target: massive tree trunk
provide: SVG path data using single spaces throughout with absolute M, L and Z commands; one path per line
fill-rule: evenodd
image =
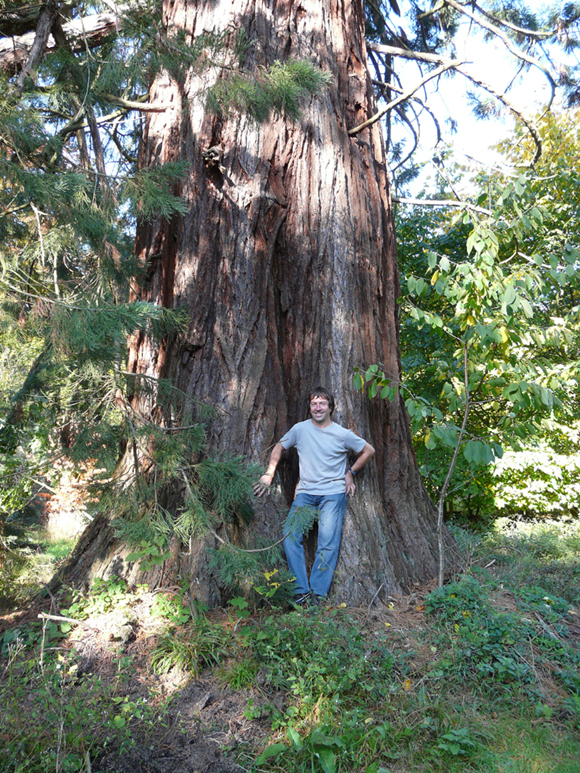
M 142 335 L 132 343 L 129 370 L 139 374 L 170 379 L 179 390 L 218 409 L 206 428 L 213 453 L 240 454 L 265 462 L 270 448 L 294 422 L 305 419 L 308 389 L 321 383 L 335 393 L 337 406 L 333 418 L 368 440 L 378 451 L 358 481 L 356 496 L 349 500 L 339 563 L 331 592 L 339 599 L 355 605 L 404 589 L 437 574 L 437 546 L 434 510 L 419 475 L 402 398 L 373 402 L 352 387 L 354 368 L 380 362 L 395 382 L 399 377 L 397 256 L 384 146 L 379 122 L 352 138 L 347 131 L 375 113 L 373 90 L 366 63 L 363 10 L 361 0 L 234 0 L 165 0 L 166 24 L 186 31 L 193 38 L 208 30 L 243 28 L 254 42 L 247 63 L 256 68 L 292 58 L 310 60 L 333 78 L 330 87 L 304 105 L 303 117 L 294 124 L 280 117 L 261 127 L 238 113 L 219 118 L 205 111 L 203 91 L 218 75 L 215 71 L 191 72 L 183 84 L 161 73 L 151 87 L 150 100 L 174 108 L 148 117 L 139 163 L 144 167 L 186 159 L 189 173 L 179 192 L 189 204 L 185 217 L 138 227 L 137 252 L 148 273 L 137 297 L 172 308 L 187 305 L 190 317 L 188 332 L 158 345 Z M 255 526 L 274 540 L 281 535 L 280 507 L 259 504 Z M 223 149 L 222 170 L 205 165 L 202 152 L 218 144 Z M 291 464 L 280 465 L 285 498 L 289 501 L 295 483 Z M 155 404 L 139 406 L 155 416 Z M 209 601 L 217 601 L 216 593 L 205 592 Z

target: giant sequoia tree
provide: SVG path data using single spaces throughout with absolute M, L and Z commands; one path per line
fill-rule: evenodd
M 433 510 L 418 473 L 402 400 L 371 402 L 352 388 L 354 367 L 381 361 L 395 382 L 399 376 L 397 305 L 399 281 L 384 143 L 379 122 L 351 137 L 348 132 L 375 112 L 374 94 L 366 63 L 363 6 L 358 0 L 325 0 L 319 3 L 284 2 L 166 2 L 166 22 L 195 38 L 210 30 L 243 30 L 252 42 L 243 66 L 255 71 L 289 59 L 309 60 L 330 76 L 328 89 L 305 105 L 301 119 L 291 122 L 281 115 L 262 125 L 240 114 L 208 114 L 202 96 L 213 75 L 190 73 L 182 83 L 161 72 L 151 87 L 150 102 L 171 104 L 171 109 L 149 117 L 140 154 L 143 167 L 186 159 L 189 172 L 179 192 L 189 206 L 185 216 L 138 227 L 138 257 L 147 268 L 147 280 L 138 290 L 138 297 L 172 308 L 186 304 L 190 312 L 187 332 L 155 344 L 141 334 L 132 343 L 129 370 L 144 376 L 167 379 L 189 396 L 218 408 L 207 428 L 212 453 L 240 454 L 259 460 L 291 424 L 305 417 L 305 395 L 311 386 L 322 382 L 334 391 L 338 402 L 335 417 L 374 444 L 378 454 L 349 506 L 335 590 L 342 600 L 361 602 L 435 576 L 437 555 Z M 290 497 L 295 481 L 289 464 L 282 475 L 286 495 Z M 139 411 L 155 415 L 154 396 L 139 401 Z M 216 146 L 220 148 L 220 164 L 208 162 L 204 153 Z M 280 525 L 263 516 L 269 534 L 279 536 Z

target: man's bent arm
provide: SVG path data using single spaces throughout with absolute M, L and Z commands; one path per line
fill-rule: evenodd
M 261 477 L 258 483 L 254 487 L 254 493 L 258 496 L 262 496 L 271 484 L 278 464 L 282 455 L 284 448 L 279 441 L 274 447 L 271 453 L 266 472 Z
M 375 449 L 368 443 L 366 443 L 362 451 L 350 469 L 348 469 L 345 477 L 346 489 L 346 493 L 351 496 L 354 494 L 355 490 L 354 478 L 352 473 L 356 473 L 361 470 L 375 453 Z
M 375 449 L 368 443 L 366 443 L 361 453 L 352 466 L 351 469 L 354 473 L 356 473 L 361 470 L 375 453 Z

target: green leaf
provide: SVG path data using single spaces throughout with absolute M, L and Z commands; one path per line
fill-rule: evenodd
M 512 285 L 507 285 L 503 298 L 503 302 L 507 305 L 512 305 L 516 297 L 516 288 Z
M 336 769 L 336 756 L 332 749 L 325 746 L 315 746 L 315 753 L 318 757 L 324 773 L 335 773 Z
M 466 244 L 466 248 L 468 256 L 471 252 L 473 248 L 476 238 L 476 233 L 472 232 L 468 238 Z
M 396 390 L 392 388 L 387 385 L 382 388 L 380 394 L 381 399 L 387 399 L 392 402 L 396 394 Z
M 532 318 L 534 313 L 531 304 L 524 298 L 520 296 L 520 304 L 523 310 L 525 315 L 528 319 Z
M 479 441 L 470 440 L 466 444 L 464 451 L 464 456 L 468 462 L 474 466 L 488 465 L 493 461 L 494 457 L 493 449 L 489 444 Z
M 542 402 L 546 407 L 551 408 L 553 407 L 553 396 L 552 392 L 544 387 L 540 387 L 540 394 Z
M 256 759 L 256 764 L 262 764 L 267 760 L 287 750 L 286 745 L 281 743 L 277 743 L 267 747 Z
M 289 726 L 287 729 L 287 735 L 292 744 L 295 749 L 299 750 L 303 748 L 303 743 L 302 739 L 297 731 L 293 727 Z

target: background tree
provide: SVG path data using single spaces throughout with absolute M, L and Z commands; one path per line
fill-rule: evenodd
M 441 206 L 418 214 L 408 211 L 400 216 L 399 229 L 404 245 L 402 264 L 407 273 L 408 315 L 402 325 L 405 379 L 422 470 L 434 492 L 442 486 L 465 407 L 461 340 L 469 344 L 469 377 L 473 393 L 461 462 L 455 481 L 455 507 L 475 519 L 481 510 L 493 514 L 495 493 L 505 506 L 506 496 L 499 490 L 506 473 L 494 483 L 489 464 L 505 449 L 519 451 L 539 441 L 551 443 L 555 453 L 564 451 L 577 418 L 577 345 L 576 296 L 578 248 L 573 225 L 579 210 L 573 172 L 577 133 L 573 113 L 541 117 L 537 124 L 546 149 L 534 173 L 479 176 L 480 194 L 463 203 L 464 211 L 454 215 L 449 206 L 449 191 L 441 192 Z M 534 150 L 531 139 L 520 142 L 506 141 L 502 146 L 517 169 L 527 169 Z M 537 490 L 536 504 L 545 513 L 560 487 L 552 474 L 549 499 L 544 501 Z M 561 509 L 569 509 L 572 499 L 561 489 Z M 539 484 L 531 456 L 524 466 Z M 523 463 L 511 457 L 511 466 L 521 467 Z M 521 140 L 523 129 L 516 129 L 516 139 Z M 498 332 L 490 337 L 490 323 Z M 519 505 L 509 497 L 511 507 Z

